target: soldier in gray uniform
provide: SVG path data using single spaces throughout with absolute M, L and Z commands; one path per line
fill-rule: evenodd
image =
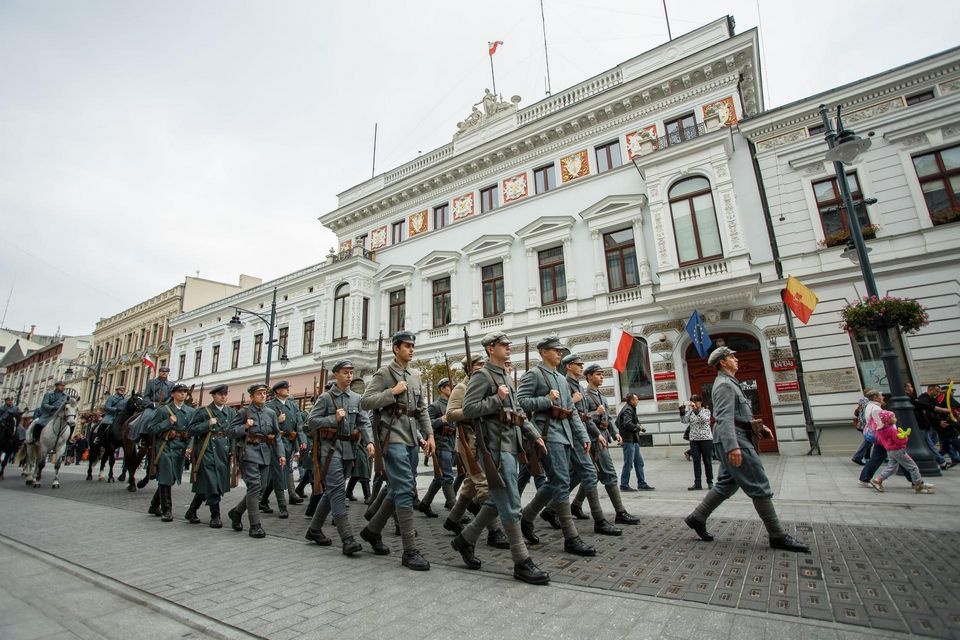
M 600 390 L 604 377 L 603 368 L 597 364 L 591 364 L 583 371 L 588 384 L 584 396 L 584 400 L 589 418 L 598 429 L 598 436 L 593 445 L 596 449 L 596 458 L 598 481 L 603 485 L 616 512 L 615 521 L 618 524 L 637 525 L 640 519 L 626 511 L 621 496 L 616 468 L 611 457 L 609 448 L 613 441 L 622 445 L 623 440 L 614 422 L 610 419 L 608 402 Z M 572 513 L 577 517 L 582 513 L 582 505 L 585 498 L 589 499 L 591 513 L 595 516 L 595 509 L 599 509 L 599 500 L 594 503 L 582 484 L 571 506 Z
M 520 411 L 516 392 L 509 377 L 504 370 L 504 364 L 510 356 L 510 341 L 504 332 L 487 334 L 481 342 L 487 353 L 488 359 L 484 367 L 472 374 L 468 383 L 462 406 L 464 420 L 474 421 L 474 429 L 481 435 L 495 467 L 490 473 L 498 473 L 503 481 L 503 488 L 490 483 L 488 498 L 474 520 L 450 544 L 458 551 L 469 569 L 480 569 L 481 563 L 474 554 L 475 545 L 484 528 L 499 515 L 509 542 L 516 579 L 533 584 L 547 584 L 550 576 L 534 564 L 526 547 L 520 525 L 520 496 L 517 485 L 518 459 L 524 437 L 546 455 L 547 448 L 539 431 Z
M 568 383 L 556 370 L 564 347 L 557 337 L 548 337 L 536 344 L 542 361 L 522 377 L 517 394 L 521 406 L 534 422 L 546 443 L 548 455 L 542 460 L 547 479 L 521 513 L 521 528 L 528 543 L 538 544 L 539 540 L 534 531 L 533 519 L 546 505 L 551 505 L 557 513 L 564 536 L 564 549 L 569 553 L 584 556 L 596 555 L 594 548 L 585 544 L 579 535 L 570 510 L 569 497 L 571 484 L 570 467 L 571 459 L 575 456 L 583 478 L 589 482 L 590 438 L 575 408 Z M 597 482 L 593 473 L 593 483 Z
M 413 491 L 415 486 L 419 445 L 428 456 L 435 451 L 434 434 L 427 414 L 419 372 L 407 368 L 415 352 L 415 335 L 406 331 L 398 331 L 392 338 L 394 361 L 376 371 L 361 397 L 361 409 L 379 412 L 381 445 L 388 484 L 384 501 L 360 535 L 379 556 L 389 554 L 390 550 L 382 541 L 381 532 L 389 518 L 396 512 L 403 548 L 402 565 L 414 570 L 423 571 L 429 570 L 430 564 L 417 550 L 413 522 Z
M 162 522 L 172 522 L 172 485 L 180 483 L 184 468 L 184 456 L 189 438 L 187 429 L 193 417 L 194 410 L 185 402 L 188 386 L 181 384 L 177 384 L 172 387 L 170 401 L 157 409 L 151 421 L 144 429 L 143 434 L 157 436 L 154 457 L 158 487 L 151 502 L 151 513 L 155 515 L 158 504 Z
M 125 387 L 122 385 L 115 388 L 115 393 L 108 398 L 105 403 L 103 416 L 96 428 L 92 438 L 91 443 L 99 446 L 102 434 L 108 431 L 114 422 L 117 416 L 124 408 L 127 402 L 125 395 Z
M 274 396 L 267 404 L 277 415 L 280 428 L 284 455 L 288 462 L 292 462 L 301 452 L 306 450 L 307 442 L 300 420 L 300 411 L 295 402 L 289 398 L 289 384 L 286 380 L 275 383 L 272 388 Z M 286 469 L 281 469 L 276 459 L 271 466 L 270 482 L 264 488 L 261 496 L 260 509 L 262 513 L 273 513 L 268 503 L 271 491 L 275 493 L 278 502 L 279 518 L 284 519 L 288 517 L 287 504 L 288 498 L 290 504 L 299 504 L 304 501 L 294 493 L 294 484 L 292 464 L 288 464 Z
M 753 429 L 752 406 L 735 376 L 738 369 L 738 361 L 733 350 L 720 346 L 709 355 L 708 363 L 719 371 L 712 388 L 713 414 L 715 419 L 714 436 L 714 450 L 720 465 L 717 480 L 702 501 L 684 521 L 703 541 L 712 541 L 715 537 L 707 531 L 706 522 L 714 510 L 740 488 L 750 497 L 768 533 L 770 548 L 799 552 L 810 553 L 807 545 L 789 535 L 782 527 L 772 502 L 772 492 L 760 458 L 751 440 Z M 761 437 L 773 437 L 768 428 L 763 425 Z
M 609 457 L 607 450 L 608 443 L 601 433 L 599 422 L 591 413 L 586 394 L 579 383 L 585 366 L 581 357 L 575 353 L 571 353 L 561 359 L 561 365 L 565 368 L 566 378 L 575 407 L 591 439 L 590 463 L 593 473 L 589 473 L 581 482 L 576 482 L 581 478 L 576 459 L 571 460 L 575 475 L 573 483 L 579 485 L 578 493 L 571 506 L 571 514 L 578 519 L 588 519 L 581 509 L 585 497 L 588 501 L 594 524 L 594 532 L 603 535 L 617 536 L 622 535 L 622 530 L 611 525 L 605 518 L 597 490 L 598 476 L 601 472 L 600 457 L 601 448 Z M 624 510 L 621 502 L 618 510 Z
M 67 402 L 68 397 L 65 392 L 65 383 L 62 381 L 55 381 L 53 390 L 48 392 L 44 395 L 40 406 L 34 413 L 34 419 L 28 431 L 28 442 L 34 442 L 38 441 L 42 430 L 61 406 Z
M 192 489 L 194 497 L 184 517 L 189 523 L 200 523 L 196 512 L 204 501 L 210 510 L 210 528 L 222 528 L 220 505 L 222 496 L 230 490 L 230 458 L 233 442 L 227 433 L 229 427 L 236 413 L 234 409 L 226 405 L 228 386 L 224 383 L 211 388 L 212 403 L 196 410 L 187 430 L 192 439 L 191 448 L 187 451 L 195 457 Z
M 143 394 L 143 400 L 149 403 L 139 417 L 131 423 L 129 437 L 134 441 L 138 440 L 152 420 L 158 406 L 169 401 L 174 383 L 168 380 L 170 368 L 165 366 L 159 368 L 157 378 L 148 381 Z
M 456 430 L 454 426 L 448 423 L 446 416 L 449 398 L 452 391 L 451 381 L 445 377 L 439 380 L 438 387 L 439 394 L 437 398 L 428 408 L 428 412 L 437 445 L 437 450 L 434 455 L 439 456 L 441 476 L 434 478 L 417 508 L 428 517 L 437 517 L 436 513 L 431 509 L 433 499 L 438 491 L 442 491 L 445 499 L 445 508 L 449 510 L 453 507 L 456 499 L 453 489 L 454 474 L 453 469 L 453 462 L 456 444 Z
M 343 555 L 351 555 L 362 550 L 362 546 L 355 538 L 347 516 L 345 493 L 346 479 L 351 473 L 355 453 L 354 444 L 361 441 L 365 446 L 365 455 L 374 456 L 373 437 L 368 417 L 360 409 L 360 396 L 349 389 L 353 377 L 354 367 L 350 360 L 342 360 L 335 363 L 332 369 L 336 385 L 319 397 L 312 410 L 308 422 L 308 427 L 314 434 L 313 441 L 320 445 L 318 458 L 320 469 L 315 472 L 323 474 L 324 492 L 304 538 L 323 546 L 331 545 L 332 540 L 321 532 L 327 516 L 331 512 L 341 540 Z
M 239 410 L 231 422 L 228 434 L 233 440 L 242 440 L 242 450 L 234 464 L 242 464 L 242 472 L 247 491 L 243 500 L 227 513 L 234 531 L 243 531 L 242 517 L 245 510 L 248 515 L 250 528 L 249 535 L 254 538 L 264 538 L 266 534 L 261 524 L 258 508 L 262 485 L 269 481 L 270 468 L 273 457 L 277 457 L 281 470 L 286 463 L 285 453 L 280 438 L 280 429 L 276 413 L 266 405 L 266 400 L 268 387 L 264 384 L 253 384 L 247 389 L 251 399 L 251 404 Z

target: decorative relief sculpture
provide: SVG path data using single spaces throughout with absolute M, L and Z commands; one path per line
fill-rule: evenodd
M 408 222 L 408 233 L 409 237 L 413 237 L 426 231 L 427 231 L 427 210 L 424 210 L 410 215 Z
M 511 97 L 510 102 L 506 102 L 493 93 L 489 89 L 485 89 L 481 101 L 472 106 L 471 112 L 465 120 L 457 123 L 457 132 L 453 135 L 456 137 L 473 129 L 482 126 L 489 120 L 498 114 L 505 111 L 516 108 L 516 106 L 521 100 L 520 96 L 515 95 Z M 481 111 L 478 107 L 483 107 Z
M 474 212 L 474 195 L 472 192 L 453 199 L 452 206 L 453 220 L 459 220 L 471 216 Z
M 560 159 L 561 169 L 561 182 L 565 183 L 589 174 L 589 157 L 586 149 L 585 149 Z
M 736 113 L 734 102 L 732 97 L 728 96 L 720 100 L 715 101 L 702 107 L 703 115 L 705 120 L 711 116 L 716 114 L 719 118 L 721 125 L 730 126 L 737 124 L 738 120 Z
M 386 246 L 387 242 L 387 227 L 385 225 L 370 231 L 370 249 L 375 250 Z
M 527 174 L 524 172 L 513 177 L 502 180 L 502 188 L 503 202 L 505 203 L 521 199 L 528 195 L 528 187 Z

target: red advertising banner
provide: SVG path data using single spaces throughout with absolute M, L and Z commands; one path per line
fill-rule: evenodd
M 795 380 L 791 381 L 775 382 L 775 388 L 778 393 L 782 392 L 797 391 L 799 390 L 799 382 Z
M 657 392 L 657 401 L 678 400 L 678 392 L 674 391 L 668 391 L 664 392 Z
M 654 380 L 657 381 L 672 380 L 676 378 L 676 371 L 668 371 L 666 372 L 654 372 Z

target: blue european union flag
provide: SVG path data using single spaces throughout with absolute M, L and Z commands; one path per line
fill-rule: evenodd
M 686 330 L 699 354 L 702 359 L 706 359 L 710 352 L 713 343 L 707 331 L 702 317 L 696 309 L 686 324 Z

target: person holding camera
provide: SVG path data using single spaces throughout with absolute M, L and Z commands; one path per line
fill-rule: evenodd
M 688 490 L 702 490 L 702 475 L 705 470 L 708 488 L 713 488 L 712 450 L 713 446 L 713 434 L 711 426 L 712 416 L 710 410 L 702 406 L 701 396 L 695 394 L 690 397 L 690 401 L 679 406 L 680 421 L 687 426 L 684 436 L 690 443 L 690 452 L 694 469 L 694 483 Z

